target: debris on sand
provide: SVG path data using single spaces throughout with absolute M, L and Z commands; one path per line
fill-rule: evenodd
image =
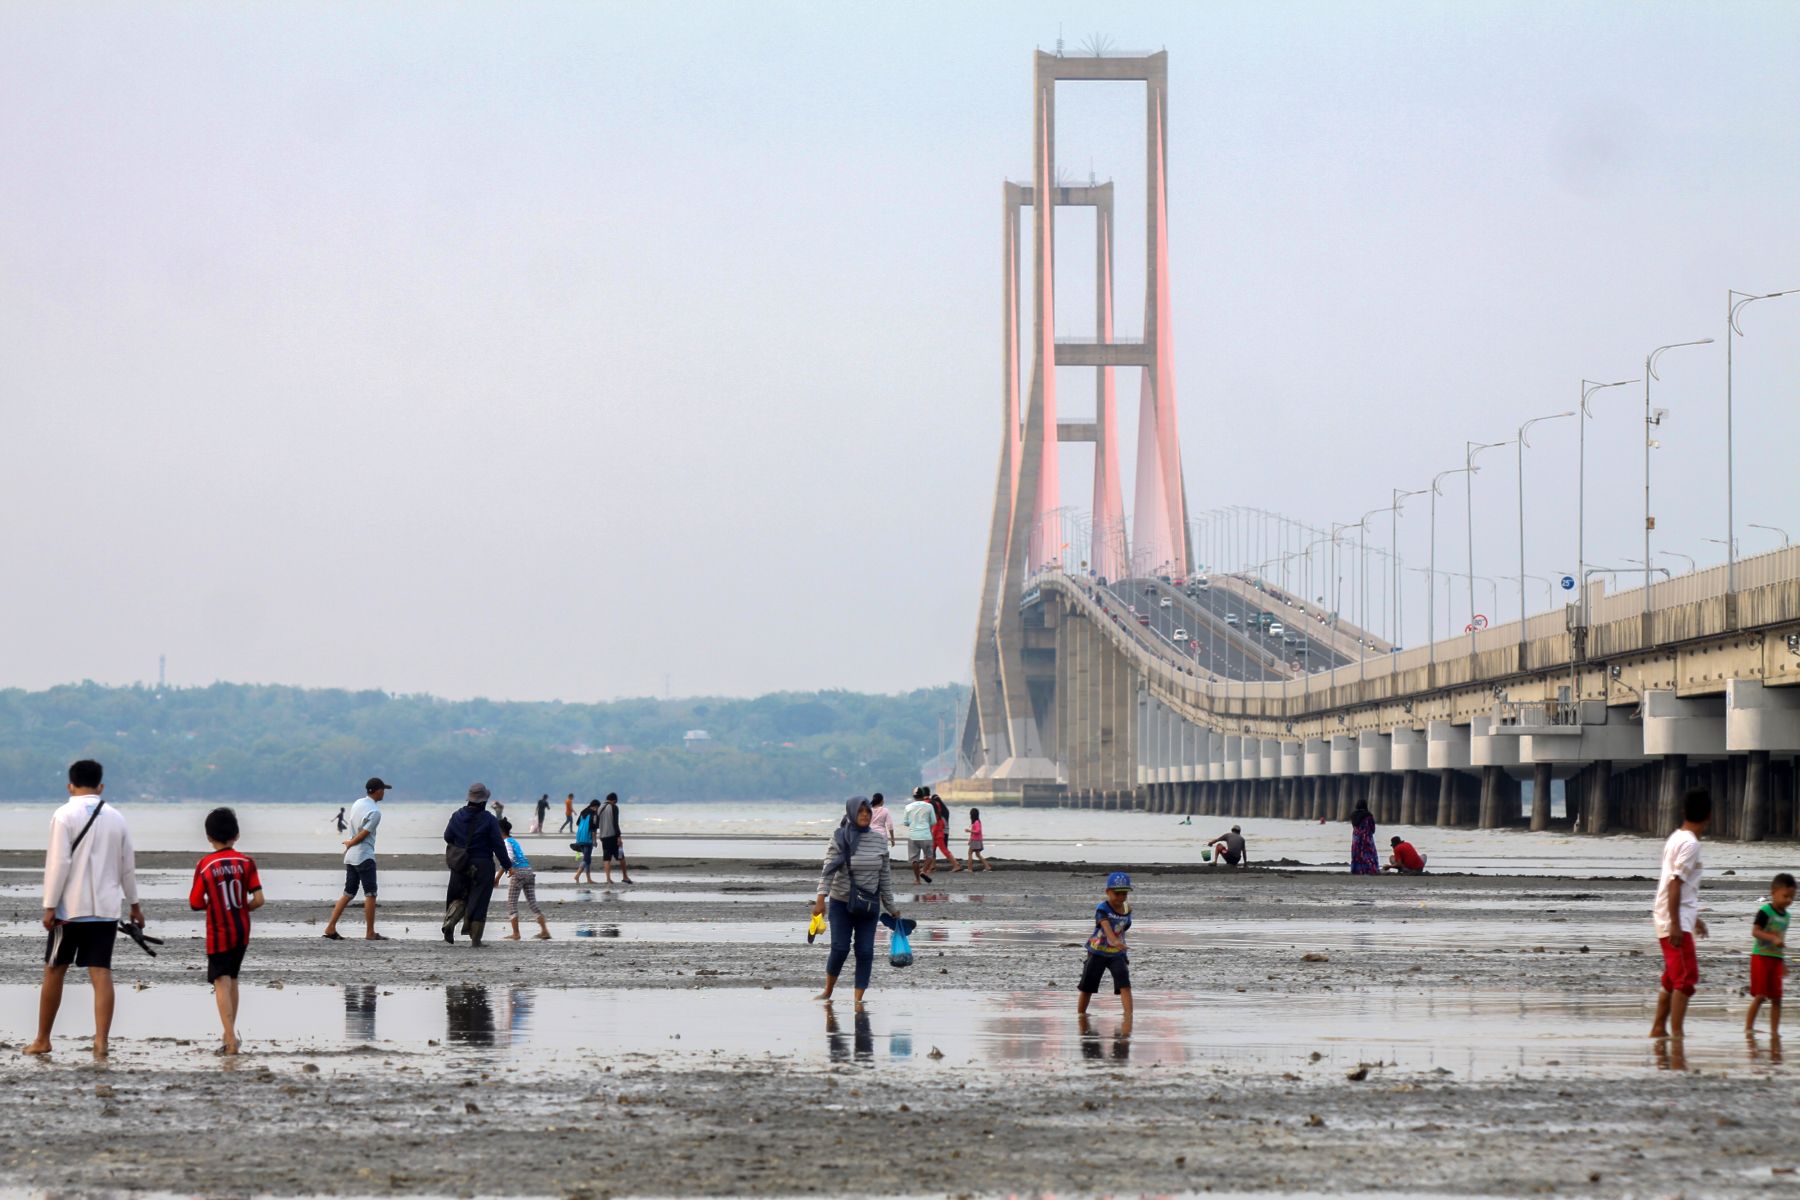
M 1307 952 L 1302 957 L 1302 961 L 1307 962 L 1330 962 L 1329 954 L 1322 952 Z

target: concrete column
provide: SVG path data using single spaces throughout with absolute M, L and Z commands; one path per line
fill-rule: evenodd
M 1678 753 L 1664 755 L 1659 783 L 1659 792 L 1655 826 L 1650 832 L 1652 836 L 1665 837 L 1681 823 L 1680 808 L 1687 763 L 1687 755 Z
M 1398 823 L 1405 825 L 1415 824 L 1417 810 L 1418 772 L 1410 769 L 1403 772 L 1401 779 L 1401 786 Z
M 1482 829 L 1492 829 L 1497 827 L 1499 822 L 1499 776 L 1502 768 L 1489 765 L 1481 768 L 1480 796 L 1477 825 Z
M 1439 788 L 1437 822 L 1438 827 L 1449 827 L 1455 823 L 1457 789 L 1456 770 L 1447 768 L 1439 771 Z
M 1536 763 L 1533 770 L 1533 800 L 1530 827 L 1532 831 L 1542 831 L 1547 829 L 1551 811 L 1552 765 L 1548 763 Z
M 1609 832 L 1611 820 L 1611 806 L 1609 802 L 1612 764 L 1610 760 L 1601 759 L 1594 763 L 1584 802 L 1587 833 L 1594 835 L 1603 835 Z
M 1765 750 L 1751 750 L 1747 757 L 1740 837 L 1746 841 L 1760 841 L 1766 836 L 1768 827 L 1769 752 Z

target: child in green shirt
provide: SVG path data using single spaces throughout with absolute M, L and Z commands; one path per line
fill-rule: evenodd
M 1746 1019 L 1746 1034 L 1753 1036 L 1758 1013 L 1765 1000 L 1769 1002 L 1771 1021 L 1771 1037 L 1778 1039 L 1785 968 L 1785 934 L 1789 921 L 1788 910 L 1796 894 L 1796 880 L 1790 873 L 1775 875 L 1771 885 L 1769 900 L 1760 906 L 1755 916 L 1752 932 L 1754 943 L 1750 958 L 1751 969 L 1750 992 L 1752 998 Z

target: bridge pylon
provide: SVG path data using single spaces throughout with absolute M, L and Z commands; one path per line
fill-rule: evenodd
M 1067 56 L 1038 53 L 1034 59 L 1033 182 L 1003 184 L 1001 449 L 974 650 L 974 688 L 959 740 L 959 769 L 979 778 L 1052 781 L 1060 774 L 1045 739 L 1056 697 L 1027 679 L 1020 605 L 1030 577 L 1050 568 L 1113 579 L 1129 574 L 1186 574 L 1191 555 L 1186 496 L 1176 422 L 1167 226 L 1167 53 L 1138 56 Z M 1110 183 L 1078 187 L 1059 186 L 1055 166 L 1055 99 L 1059 81 L 1142 81 L 1146 86 L 1146 298 L 1142 341 L 1115 341 L 1113 271 L 1113 190 Z M 1095 207 L 1095 341 L 1057 343 L 1055 314 L 1055 217 L 1058 207 Z M 1066 563 L 1059 451 L 1065 441 L 1095 445 L 1088 560 Z M 1139 431 L 1132 529 L 1126 527 L 1118 451 L 1114 372 L 1120 368 L 1141 368 Z M 1097 371 L 1093 420 L 1059 420 L 1056 372 L 1056 366 L 1091 366 Z M 1019 329 L 1022 213 L 1031 208 L 1032 324 L 1028 342 Z M 1022 365 L 1029 360 L 1029 386 L 1021 398 Z

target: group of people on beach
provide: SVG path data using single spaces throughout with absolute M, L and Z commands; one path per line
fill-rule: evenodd
M 123 931 L 153 955 L 136 881 L 134 851 L 126 818 L 105 800 L 103 767 L 95 760 L 80 760 L 68 768 L 67 800 L 51 816 L 41 919 L 47 934 L 36 1035 L 22 1052 L 48 1054 L 69 967 L 88 970 L 94 997 L 94 1055 L 106 1058 L 115 1001 L 111 964 L 117 935 Z M 900 912 L 892 890 L 891 853 L 896 833 L 881 796 L 850 799 L 825 854 L 811 913 L 827 918 L 831 937 L 822 999 L 831 1000 L 844 967 L 854 955 L 854 994 L 859 1007 L 870 981 L 877 924 L 907 936 L 915 923 Z M 477 782 L 444 828 L 446 863 L 450 873 L 442 935 L 450 943 L 459 931 L 479 946 L 493 890 L 508 877 L 509 938 L 520 939 L 518 903 L 521 894 L 538 924 L 537 939 L 551 936 L 535 892 L 536 873 L 507 820 L 487 810 L 491 791 Z M 234 810 L 222 806 L 207 813 L 202 828 L 210 850 L 195 864 L 189 907 L 204 914 L 206 967 L 222 1027 L 221 1053 L 237 1053 L 238 978 L 250 940 L 251 914 L 265 903 L 257 864 L 235 848 L 241 830 Z M 1712 800 L 1706 789 L 1690 789 L 1682 799 L 1682 824 L 1665 841 L 1652 918 L 1663 961 L 1651 1037 L 1679 1043 L 1699 976 L 1696 942 L 1710 933 L 1698 913 L 1702 838 L 1711 818 Z M 1078 990 L 1077 1011 L 1083 1018 L 1103 979 L 1110 975 L 1128 1033 L 1133 1012 L 1126 933 L 1132 927 L 1131 876 L 1113 870 L 1094 909 Z M 1771 1038 L 1778 1040 L 1785 970 L 1785 935 L 1796 890 L 1795 876 L 1782 871 L 1752 919 L 1747 1035 L 1754 1036 L 1760 1012 L 1768 1008 Z M 374 927 L 378 881 L 375 848 L 387 782 L 373 776 L 345 819 L 344 884 L 323 936 L 342 941 L 337 923 L 361 893 L 367 940 L 384 940 Z M 970 809 L 968 866 L 955 862 L 947 847 L 948 806 L 922 787 L 906 810 L 910 862 L 917 880 L 926 882 L 940 848 L 958 870 L 986 869 L 979 811 Z M 625 871 L 615 794 L 574 816 L 572 794 L 566 806 L 589 880 L 594 843 Z M 1372 874 L 1374 820 L 1361 805 L 1353 815 L 1353 871 Z M 1249 861 L 1240 826 L 1213 841 L 1214 860 L 1241 866 Z M 1387 868 L 1416 874 L 1424 867 L 1423 856 L 1397 837 Z
M 940 856 L 950 862 L 952 873 L 975 869 L 993 870 L 984 855 L 985 844 L 983 828 L 979 809 L 970 808 L 966 837 L 966 863 L 957 859 L 949 845 L 950 809 L 941 797 L 925 786 L 916 787 L 901 816 L 901 824 L 906 830 L 908 862 L 916 883 L 932 883 L 931 875 Z M 887 808 L 883 794 L 877 792 L 866 799 L 871 811 L 871 827 L 884 841 L 884 850 L 897 844 L 892 812 Z

